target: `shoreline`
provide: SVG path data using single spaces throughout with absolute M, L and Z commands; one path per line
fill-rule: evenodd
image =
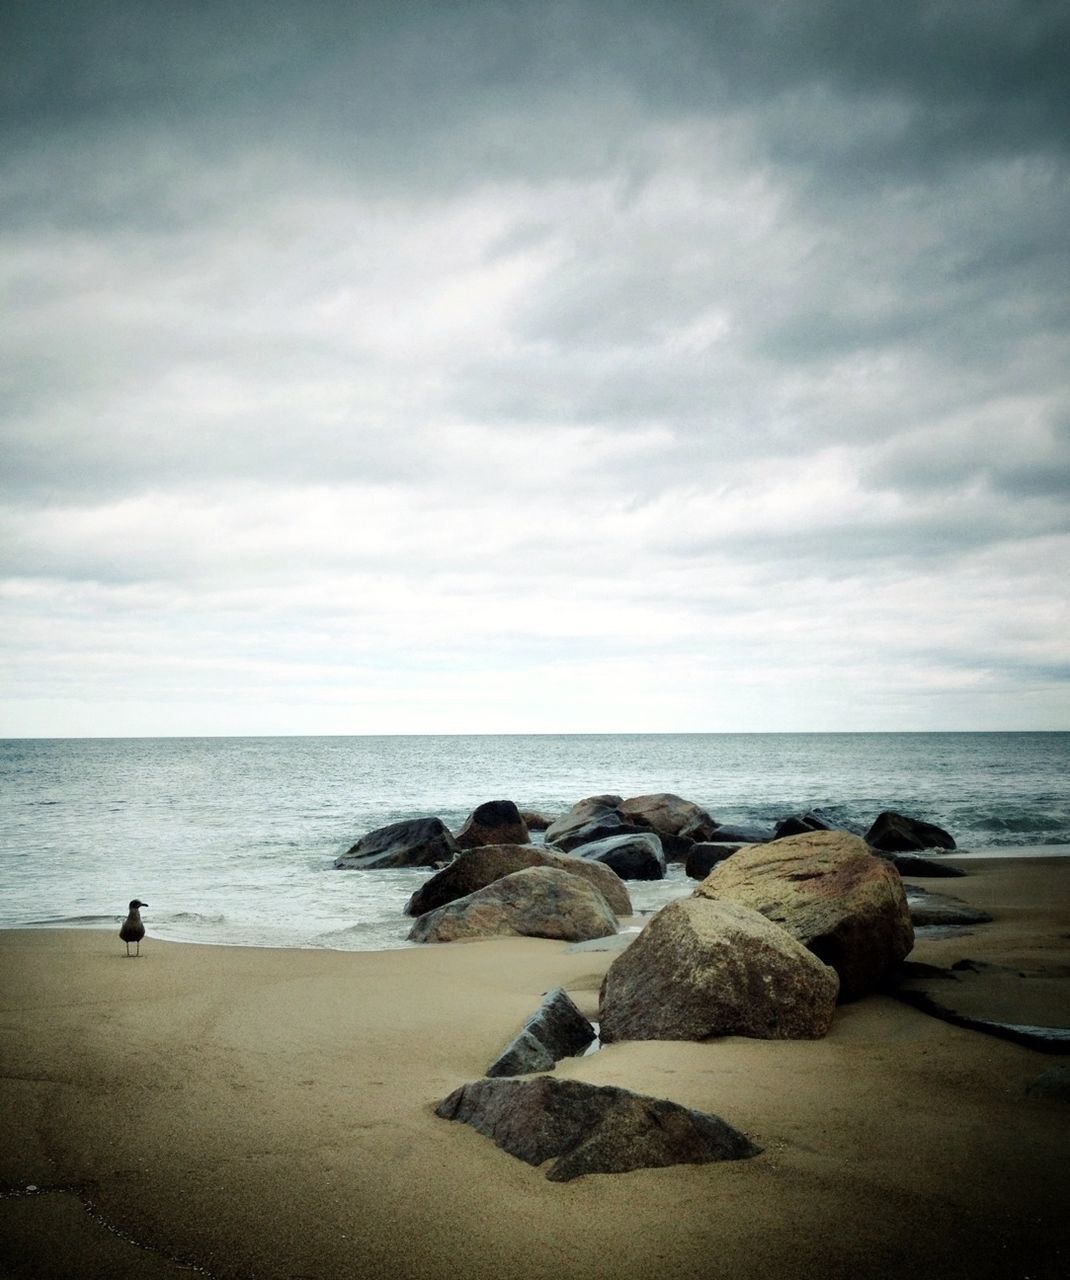
M 468 1128 L 435 1118 L 432 1108 L 457 1085 L 479 1077 L 550 986 L 563 985 L 586 1015 L 595 1014 L 601 977 L 614 955 L 527 937 L 363 952 L 162 942 L 147 937 L 140 960 L 127 962 L 116 936 L 102 929 L 17 928 L 0 931 L 0 1014 L 4 1132 L 0 1150 L 0 1260 L 13 1275 L 175 1277 L 194 1273 L 231 1280 L 253 1277 L 522 1278 L 650 1277 L 911 1276 L 923 1267 L 940 1277 L 1055 1277 L 1068 1264 L 1066 1101 L 1026 1096 L 1028 1083 L 1063 1059 L 942 1022 L 885 994 L 840 1007 L 830 1035 L 819 1041 L 625 1042 L 558 1064 L 557 1075 L 636 1090 L 720 1115 L 765 1148 L 755 1160 L 591 1176 L 557 1185 Z M 1065 1009 L 1070 972 L 1070 859 L 964 856 L 969 876 L 924 884 L 990 910 L 995 920 L 958 936 L 919 939 L 910 959 L 946 966 L 964 958 L 1042 975 L 1031 987 L 1031 1018 Z M 985 998 L 1007 1000 L 1006 982 L 991 981 Z

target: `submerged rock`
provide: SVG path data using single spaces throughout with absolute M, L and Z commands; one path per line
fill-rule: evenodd
M 596 1038 L 595 1029 L 563 989 L 558 986 L 546 994 L 539 1006 L 527 1020 L 520 1031 L 485 1072 L 488 1077 L 513 1076 L 549 1070 L 562 1058 L 579 1054 Z
M 530 839 L 527 826 L 514 802 L 510 800 L 496 800 L 479 805 L 469 816 L 454 838 L 461 848 L 473 848 L 488 845 L 520 845 L 529 843 Z
M 886 862 L 873 856 L 862 838 L 840 831 L 813 832 L 743 849 L 717 866 L 695 890 L 697 896 L 744 903 L 779 925 L 840 974 L 840 999 L 849 1001 L 874 990 L 913 948 L 913 927 L 900 875 Z
M 895 867 L 902 877 L 908 875 L 924 878 L 946 878 L 961 877 L 968 875 L 966 871 L 949 863 L 911 853 L 883 853 L 878 850 L 873 850 L 876 855 Z
M 625 884 L 612 868 L 598 861 L 589 861 L 572 855 L 533 845 L 491 845 L 463 851 L 446 867 L 440 870 L 413 893 L 405 909 L 407 915 L 418 916 L 468 895 L 505 876 L 532 866 L 549 866 L 581 877 L 598 890 L 618 916 L 632 915 L 632 904 Z
M 462 1085 L 439 1104 L 435 1115 L 469 1124 L 511 1155 L 535 1166 L 554 1160 L 546 1175 L 549 1180 L 566 1181 L 590 1173 L 619 1173 L 641 1168 L 749 1158 L 761 1153 L 759 1147 L 716 1116 L 690 1110 L 673 1103 L 617 1088 L 543 1076 L 532 1079 L 488 1079 Z
M 550 867 L 536 866 L 510 874 L 473 893 L 420 916 L 413 925 L 407 938 L 414 942 L 447 942 L 459 939 L 501 936 L 527 936 L 576 941 L 611 935 L 617 932 L 616 917 L 603 896 L 589 883 L 579 876 Z
M 831 1025 L 839 984 L 837 974 L 788 933 L 752 908 L 737 902 L 694 897 L 676 900 L 658 911 L 629 947 L 610 966 L 603 982 L 600 1000 L 600 1036 L 604 1043 L 629 1039 L 702 1040 L 712 1036 L 739 1035 L 765 1039 L 814 1039 L 825 1035 Z
M 953 849 L 957 846 L 952 836 L 941 827 L 892 811 L 885 811 L 879 814 L 864 837 L 869 846 L 884 852 L 915 852 L 934 848 Z
M 334 867 L 338 869 L 366 870 L 403 867 L 433 867 L 450 861 L 460 849 L 447 827 L 436 817 L 425 817 L 391 824 L 366 834 L 344 854 L 335 859 Z

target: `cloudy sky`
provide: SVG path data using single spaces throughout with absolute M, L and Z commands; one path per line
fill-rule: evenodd
M 1062 0 L 774 0 L 365 3 L 0 0 L 0 433 L 1 735 L 1068 728 L 1070 416 L 1070 11 Z

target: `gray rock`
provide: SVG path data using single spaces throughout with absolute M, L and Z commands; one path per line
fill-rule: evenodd
M 512 1076 L 550 1070 L 559 1059 L 581 1053 L 596 1037 L 595 1029 L 562 988 L 556 987 L 546 994 L 538 1007 L 514 1038 L 486 1071 L 487 1077 Z
M 365 835 L 345 853 L 335 860 L 334 865 L 337 869 L 367 870 L 403 867 L 433 867 L 450 861 L 460 849 L 446 826 L 436 817 L 425 817 L 395 823 L 375 830 Z
M 611 868 L 622 880 L 662 880 L 666 873 L 666 862 L 660 837 L 652 831 L 633 834 L 620 835 L 583 844 L 576 847 L 574 855 L 585 860 L 599 862 Z
M 773 839 L 780 839 L 813 831 L 824 831 L 832 829 L 824 820 L 811 813 L 790 816 L 780 821 L 775 828 Z
M 750 825 L 739 825 L 721 824 L 706 838 L 705 843 L 743 844 L 750 843 L 764 843 L 774 839 L 774 831 L 770 828 L 761 827 Z
M 414 942 L 450 942 L 458 939 L 500 936 L 530 936 L 575 941 L 611 935 L 617 932 L 616 917 L 603 896 L 588 882 L 576 875 L 550 867 L 532 867 L 506 876 L 473 893 L 420 916 L 413 925 L 407 938 Z
M 747 1137 L 715 1116 L 686 1109 L 677 1104 L 613 1087 L 595 1086 L 581 1081 L 539 1076 L 532 1079 L 488 1079 L 462 1085 L 436 1107 L 437 1116 L 469 1124 L 508 1153 L 534 1166 L 553 1160 L 545 1176 L 552 1181 L 566 1181 L 590 1173 L 619 1173 L 641 1168 L 750 1158 L 761 1152 Z

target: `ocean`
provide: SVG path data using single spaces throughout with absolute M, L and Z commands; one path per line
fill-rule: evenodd
M 338 872 L 333 858 L 375 827 L 410 817 L 436 815 L 455 830 L 481 801 L 504 798 L 555 817 L 584 796 L 608 792 L 630 796 L 670 790 L 706 807 L 721 822 L 767 825 L 791 813 L 815 809 L 831 823 L 863 832 L 881 809 L 894 809 L 945 827 L 968 854 L 1022 849 L 1070 854 L 1070 733 L 547 735 L 2 740 L 0 748 L 0 927 L 51 926 L 117 928 L 130 898 L 141 898 L 149 939 L 286 947 L 374 950 L 406 946 L 408 897 L 429 871 Z M 637 909 L 649 910 L 691 888 L 678 866 L 665 882 L 629 885 Z

